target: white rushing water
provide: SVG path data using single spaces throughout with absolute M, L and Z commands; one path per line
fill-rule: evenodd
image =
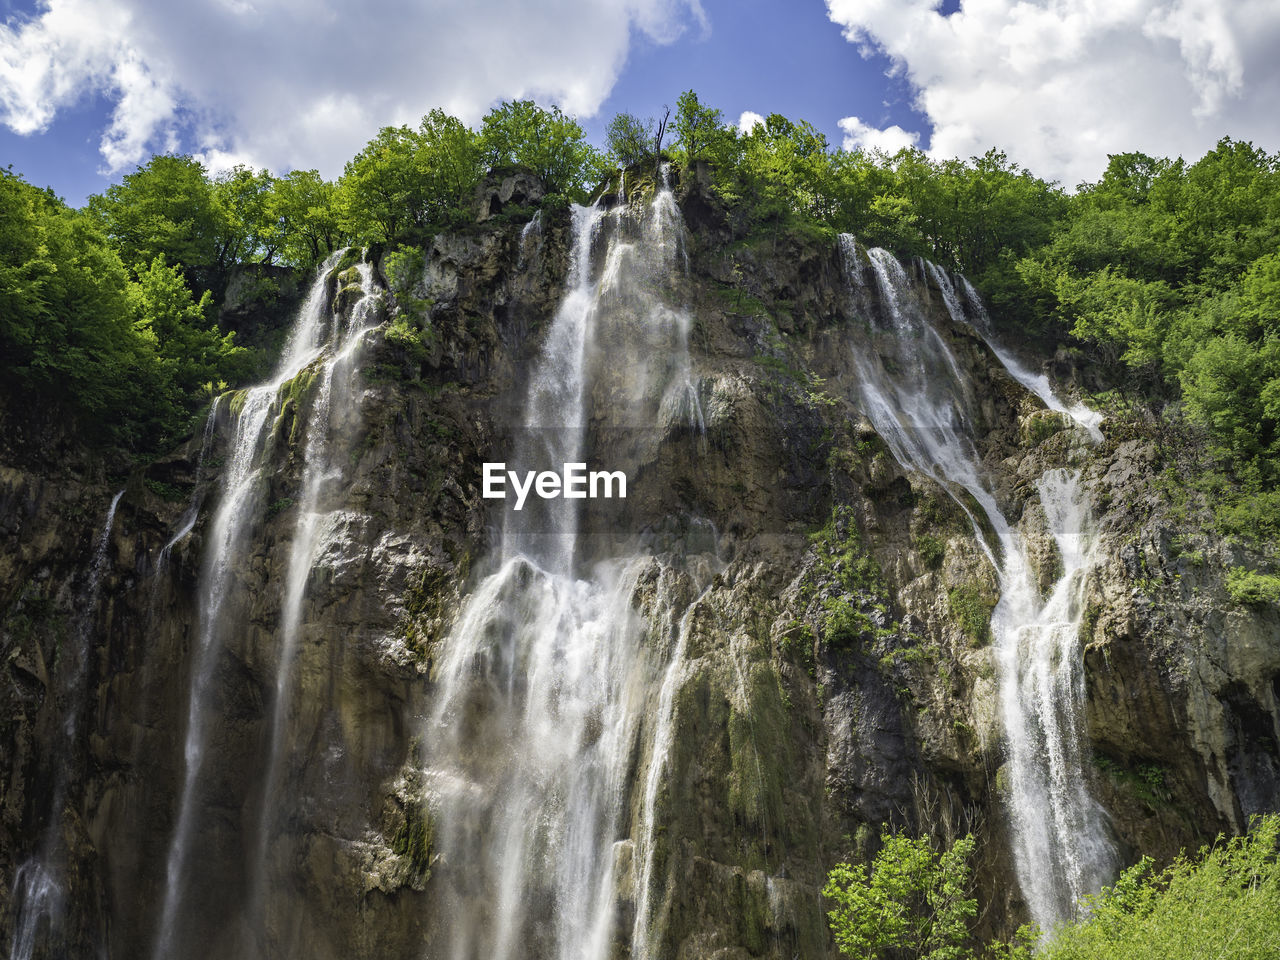
M 331 350 L 317 374 L 317 383 L 306 428 L 301 476 L 301 490 L 285 576 L 284 593 L 278 629 L 279 649 L 267 762 L 263 778 L 264 787 L 252 868 L 253 888 L 249 902 L 256 905 L 264 904 L 268 877 L 268 847 L 279 822 L 290 804 L 281 794 L 282 761 L 289 748 L 286 737 L 295 680 L 294 664 L 302 631 L 304 603 L 311 574 L 331 529 L 331 521 L 342 505 L 335 502 L 331 488 L 340 480 L 357 432 L 351 414 L 358 406 L 357 388 L 358 358 L 364 333 L 372 323 L 379 298 L 371 264 L 364 262 L 357 265 L 361 280 L 361 297 L 353 306 L 345 331 L 334 327 L 330 339 Z
M 962 276 L 958 278 L 965 293 L 965 299 L 972 311 L 975 321 L 971 323 L 961 303 L 950 276 L 937 265 L 927 261 L 922 261 L 928 273 L 939 287 L 949 312 L 953 319 L 973 327 L 1013 378 L 1042 401 L 1050 410 L 1067 415 L 1086 431 L 1095 442 L 1103 440 L 1100 428 L 1104 416 L 1082 403 L 1066 404 L 1055 393 L 1046 374 L 1031 372 L 1003 345 L 996 339 L 984 304 L 968 279 Z
M 30 960 L 40 943 L 56 936 L 61 927 L 66 903 L 63 889 L 66 853 L 63 820 L 77 747 L 80 718 L 87 697 L 94 622 L 101 597 L 102 580 L 106 569 L 110 537 L 119 503 L 124 493 L 123 488 L 113 496 L 104 522 L 95 540 L 88 578 L 73 635 L 74 641 L 62 654 L 71 658 L 69 666 L 59 657 L 57 673 L 70 672 L 62 690 L 64 713 L 61 738 L 49 752 L 55 763 L 49 813 L 36 853 L 16 871 L 11 903 L 14 919 L 10 960 Z
M 650 624 L 634 607 L 639 578 L 655 561 L 640 553 L 591 561 L 585 557 L 577 501 L 558 500 L 506 512 L 496 570 L 477 584 L 444 643 L 434 677 L 437 689 L 423 735 L 426 795 L 435 826 L 437 916 L 450 917 L 430 955 L 453 960 L 512 960 L 533 955 L 564 960 L 605 960 L 622 932 L 614 930 L 617 856 L 637 743 L 645 734 L 645 710 L 659 670 L 650 648 L 669 654 L 672 643 L 660 625 L 673 603 L 660 586 Z M 594 393 L 599 391 L 651 432 L 656 422 L 701 426 L 701 412 L 687 354 L 689 315 L 672 304 L 671 278 L 683 267 L 683 225 L 665 181 L 648 206 L 574 208 L 571 259 L 565 293 L 530 375 L 524 423 L 514 459 L 517 469 L 551 469 L 586 459 Z M 650 779 L 660 774 L 661 756 L 650 762 Z M 661 706 L 669 713 L 672 694 L 665 686 Z
M 1001 596 L 990 621 L 999 668 L 999 699 L 1007 749 L 1008 804 L 1018 879 L 1033 918 L 1046 932 L 1073 916 L 1081 899 L 1109 880 L 1114 863 L 1104 812 L 1088 792 L 1084 756 L 1088 736 L 1082 719 L 1083 685 L 1079 631 L 1084 612 L 1081 596 L 1085 577 L 1096 559 L 1089 501 L 1076 473 L 1053 469 L 1038 480 L 1037 494 L 1062 557 L 1063 570 L 1045 601 L 1035 581 L 1025 541 L 1000 510 L 977 449 L 975 384 L 969 383 L 945 338 L 927 317 L 927 291 L 886 250 L 867 250 L 881 307 L 868 294 L 852 239 L 841 243 L 859 313 L 870 319 L 866 342 L 854 350 L 863 410 L 900 463 L 941 482 L 969 517 L 998 574 Z M 1098 437 L 1096 416 L 1085 408 L 1070 408 L 1054 395 L 1047 379 L 1013 365 L 1006 352 L 991 348 L 1012 375 L 1052 408 L 1070 414 L 1087 437 Z M 968 323 L 949 276 L 932 264 L 923 264 L 940 289 L 953 323 Z M 982 518 L 994 533 L 995 542 L 985 542 Z M 971 502 L 976 502 L 985 517 L 975 516 Z M 981 306 L 969 287 L 970 303 Z
M 344 331 L 338 330 L 328 300 L 327 277 L 345 251 L 337 251 L 322 264 L 293 325 L 279 365 L 270 381 L 243 391 L 229 408 L 234 424 L 221 479 L 221 496 L 206 534 L 206 552 L 198 589 L 198 612 L 184 745 L 184 771 L 177 818 L 167 860 L 165 894 L 159 917 L 154 956 L 162 960 L 184 953 L 178 929 L 182 912 L 195 906 L 185 902 L 194 872 L 188 860 L 199 806 L 200 788 L 216 698 L 215 674 L 228 634 L 227 614 L 237 589 L 236 570 L 245 557 L 249 530 L 263 508 L 265 439 L 280 407 L 280 389 L 330 350 L 319 374 L 329 383 L 335 367 L 346 362 L 358 338 L 352 337 L 340 351 Z M 371 268 L 361 264 L 361 275 L 367 287 Z

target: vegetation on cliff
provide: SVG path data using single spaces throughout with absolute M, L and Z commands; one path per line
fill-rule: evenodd
M 872 865 L 841 863 L 831 870 L 823 894 L 833 906 L 828 915 L 838 949 L 846 956 L 880 960 L 902 956 L 932 960 L 954 960 L 973 955 L 963 947 L 968 938 L 968 924 L 977 912 L 977 901 L 969 897 L 970 875 L 968 860 L 976 843 L 971 835 L 959 839 L 948 849 L 936 852 L 928 838 L 912 838 L 901 833 L 884 833 L 881 838 L 882 847 Z
M 997 149 L 967 160 L 935 160 L 912 148 L 893 154 L 833 149 L 813 126 L 774 114 L 744 133 L 689 91 L 678 100 L 664 157 L 688 167 L 703 164 L 740 237 L 768 236 L 788 227 L 827 237 L 844 230 L 903 257 L 921 255 L 968 274 L 985 294 L 997 321 L 1066 345 L 1101 371 L 1097 383 L 1119 385 L 1103 399 L 1113 410 L 1150 409 L 1179 434 L 1189 475 L 1215 504 L 1228 531 L 1275 539 L 1280 499 L 1280 160 L 1249 144 L 1225 139 L 1198 162 L 1116 153 L 1099 180 L 1069 192 L 1022 169 Z M 281 265 L 307 271 L 340 245 L 425 248 L 435 233 L 470 223 L 476 186 L 489 168 L 521 164 L 543 179 L 551 202 L 582 201 L 614 165 L 656 163 L 666 125 L 623 114 L 612 124 L 607 153 L 590 146 L 576 121 L 556 110 L 519 100 L 497 105 L 475 130 L 437 109 L 415 127 L 384 127 L 332 183 L 310 170 L 280 176 L 239 167 L 214 178 L 192 157 L 158 156 L 77 211 L 7 172 L 0 183 L 0 338 L 10 390 L 35 392 L 93 432 L 144 456 L 172 443 L 211 394 L 260 370 L 262 362 L 217 325 L 216 313 L 237 264 Z
M 1247 836 L 1220 839 L 1193 858 L 1182 856 L 1163 870 L 1156 870 L 1150 857 L 1144 857 L 1089 902 L 1082 918 L 1053 932 L 1037 948 L 1037 931 L 1023 928 L 1011 943 L 989 943 L 982 955 L 1005 960 L 1028 960 L 1033 955 L 1042 960 L 1177 960 L 1214 956 L 1271 958 L 1280 939 L 1280 814 L 1256 818 Z M 946 850 L 936 850 L 930 839 L 885 832 L 880 850 L 870 865 L 841 863 L 831 870 L 823 894 L 830 904 L 829 921 L 837 946 L 845 956 L 876 958 L 902 957 L 961 960 L 979 955 L 967 929 L 977 911 L 977 902 L 970 898 L 970 859 L 974 845 L 972 837 L 961 838 Z

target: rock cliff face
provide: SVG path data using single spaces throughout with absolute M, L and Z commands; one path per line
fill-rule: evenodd
M 481 495 L 481 463 L 509 460 L 530 434 L 529 407 L 576 268 L 634 276 L 599 295 L 583 366 L 582 452 L 591 465 L 628 472 L 627 499 L 584 501 L 576 520 L 573 580 L 591 581 L 596 562 L 626 557 L 626 647 L 634 677 L 608 792 L 594 933 L 599 956 L 687 958 L 834 957 L 819 891 L 834 862 L 875 852 L 882 824 L 948 837 L 976 832 L 981 932 L 1007 932 L 1035 908 L 1018 876 L 1000 627 L 1010 551 L 986 508 L 943 473 L 906 462 L 867 407 L 866 362 L 898 376 L 886 342 L 905 296 L 969 388 L 965 428 L 984 484 L 1046 598 L 1071 564 L 1048 516 L 1042 478 L 1057 470 L 1082 490 L 1091 553 L 1064 600 L 1081 701 L 1080 782 L 1098 805 L 1095 831 L 1117 865 L 1144 853 L 1165 858 L 1280 802 L 1280 610 L 1233 605 L 1223 586 L 1224 569 L 1251 558 L 1174 513 L 1155 480 L 1165 463 L 1156 440 L 1102 429 L 1101 441 L 1023 387 L 988 346 L 973 302 L 958 303 L 950 279 L 917 262 L 886 288 L 863 247 L 782 227 L 747 234 L 694 172 L 678 185 L 663 261 L 606 217 L 584 241 L 575 213 L 549 203 L 527 218 L 542 191 L 527 175 L 507 171 L 480 192 L 477 225 L 433 241 L 418 284 L 393 296 L 378 264 L 336 257 L 312 292 L 328 327 L 350 333 L 278 386 L 254 443 L 242 532 L 214 607 L 210 573 L 250 395 L 220 400 L 205 432 L 161 462 L 119 481 L 53 452 L 43 461 L 10 444 L 0 476 L 0 602 L 5 673 L 0 695 L 0 886 L 8 897 L 0 936 L 30 956 L 389 957 L 501 955 L 456 931 L 502 927 L 497 897 L 468 860 L 501 855 L 502 809 L 475 795 L 488 835 L 461 842 L 435 715 L 457 680 L 449 661 L 479 586 L 497 582 L 513 515 Z M 512 956 L 553 957 L 582 946 L 558 927 L 560 851 L 533 845 L 506 871 L 525 883 Z M 468 749 L 520 691 L 467 699 Z M 641 179 L 604 201 L 657 217 L 661 186 Z M 493 648 L 467 665 L 480 677 L 523 625 L 488 615 Z M 585 752 L 613 736 L 604 713 L 577 726 Z M 685 322 L 687 369 L 654 325 Z M 679 402 L 649 386 L 687 382 L 692 392 Z M 486 757 L 449 759 L 478 777 Z

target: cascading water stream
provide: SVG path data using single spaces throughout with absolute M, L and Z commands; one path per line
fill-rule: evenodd
M 1083 685 L 1079 630 L 1084 611 L 1079 592 L 1095 558 L 1088 501 L 1077 475 L 1063 470 L 1050 471 L 1037 483 L 1037 494 L 1061 554 L 1064 568 L 1045 601 L 1035 581 L 1023 536 L 1004 517 L 990 488 L 976 445 L 977 410 L 971 386 L 945 339 L 929 320 L 922 304 L 928 290 L 912 283 L 898 261 L 881 249 L 867 251 L 878 292 L 879 308 L 868 295 L 852 238 L 841 243 L 853 290 L 862 314 L 872 318 L 867 343 L 854 352 L 862 408 L 900 463 L 941 482 L 970 518 L 977 536 L 997 570 L 1001 592 L 991 623 L 999 669 L 999 696 L 1008 752 L 1009 807 L 1017 873 L 1033 919 L 1047 932 L 1074 915 L 1082 897 L 1099 889 L 1112 872 L 1113 856 L 1106 832 L 1106 815 L 1088 792 L 1081 748 L 1087 737 L 1082 718 Z M 948 276 L 931 263 L 923 265 L 940 289 L 953 323 L 968 323 Z M 1046 379 L 1011 371 L 1054 410 L 1071 412 L 1052 392 Z M 1097 421 L 1088 410 L 1072 415 L 1091 437 L 1097 433 Z M 979 505 L 996 540 L 989 544 L 970 501 Z M 992 350 L 1008 368 L 1004 353 Z
M 592 563 L 585 559 L 576 500 L 534 501 L 506 511 L 496 571 L 478 583 L 445 642 L 435 673 L 436 695 L 424 732 L 424 780 L 438 858 L 432 881 L 449 922 L 431 956 L 457 960 L 510 960 L 531 956 L 569 960 L 604 960 L 612 950 L 616 891 L 614 869 L 633 760 L 656 667 L 644 643 L 645 623 L 633 604 L 640 575 L 655 561 L 646 555 L 626 555 Z M 661 293 L 680 264 L 682 224 L 665 180 L 647 209 L 576 207 L 566 291 L 530 377 L 525 422 L 513 459 L 516 470 L 550 469 L 585 460 L 593 391 L 602 390 L 652 432 L 654 423 L 681 422 L 700 427 L 700 414 L 687 356 L 688 316 L 664 303 Z M 621 340 L 628 352 L 601 364 L 602 339 Z
M 330 532 L 330 519 L 338 506 L 332 503 L 331 485 L 342 476 L 342 468 L 356 431 L 351 412 L 358 409 L 357 385 L 358 355 L 379 299 L 371 263 L 363 262 L 357 265 L 361 280 L 361 297 L 352 308 L 346 331 L 334 327 L 330 342 L 332 349 L 317 374 L 318 381 L 306 427 L 300 497 L 285 579 L 285 589 L 278 629 L 280 650 L 276 674 L 269 749 L 252 871 L 254 890 L 248 901 L 257 908 L 266 900 L 268 844 L 288 802 L 280 795 L 283 760 L 287 747 L 286 736 L 295 679 L 294 664 L 303 625 L 303 608 L 310 576 Z M 259 934 L 259 917 L 248 925 L 250 937 Z
M 940 289 L 949 313 L 955 321 L 970 325 L 982 338 L 1010 375 L 1025 388 L 1037 396 L 1048 409 L 1068 416 L 1087 432 L 1096 443 L 1104 439 L 1099 428 L 1103 418 L 1101 414 L 1082 403 L 1067 405 L 1058 397 L 1044 374 L 1034 374 L 1021 364 L 1011 352 L 996 340 L 986 308 L 967 277 L 959 277 L 966 299 L 977 321 L 971 323 L 960 301 L 950 277 L 936 264 L 926 261 L 925 267 Z
M 275 375 L 269 382 L 243 391 L 229 407 L 235 423 L 222 480 L 223 493 L 207 533 L 207 550 L 199 586 L 198 621 L 194 649 L 184 750 L 184 770 L 177 817 L 166 866 L 166 884 L 154 951 L 155 960 L 165 960 L 175 954 L 176 927 L 184 902 L 189 856 L 214 695 L 215 670 L 225 641 L 224 617 L 229 597 L 235 587 L 235 569 L 246 549 L 246 535 L 260 505 L 263 438 L 277 404 L 280 388 L 316 359 L 325 344 L 328 313 L 327 277 L 344 251 L 337 251 L 322 264 L 296 320 Z
M 50 752 L 57 764 L 48 818 L 36 854 L 16 871 L 13 897 L 14 930 L 10 953 L 11 960 L 30 960 L 41 938 L 47 938 L 56 931 L 65 908 L 61 873 L 65 869 L 64 814 L 77 746 L 81 711 L 87 696 L 94 619 L 100 601 L 102 580 L 107 564 L 108 547 L 118 505 L 124 493 L 123 488 L 112 497 L 103 526 L 96 539 L 79 619 L 75 632 L 75 644 L 70 650 L 70 675 L 65 686 L 66 714 L 62 724 L 62 741 Z
M 1087 739 L 1083 716 L 1084 682 L 1079 633 L 1085 607 L 1082 595 L 1085 577 L 1096 560 L 1096 538 L 1087 497 L 1076 473 L 1062 469 L 1049 471 L 1037 483 L 1038 495 L 1061 555 L 1063 570 L 1049 597 L 1029 621 L 1010 618 L 1011 609 L 996 608 L 992 625 L 1000 667 L 1000 697 L 1008 750 L 1009 803 L 1020 882 L 1035 919 L 1046 932 L 1074 916 L 1077 906 L 1109 879 L 1115 854 L 1103 830 L 1107 815 L 1088 792 L 1084 774 Z
M 655 726 L 651 739 L 650 754 L 639 811 L 639 826 L 635 849 L 635 858 L 639 866 L 636 878 L 636 909 L 631 938 L 631 954 L 634 960 L 649 960 L 652 954 L 652 944 L 660 939 L 665 918 L 660 912 L 661 905 L 654 903 L 653 891 L 656 848 L 655 837 L 659 826 L 657 816 L 659 796 L 668 767 L 675 730 L 675 699 L 684 678 L 686 648 L 701 595 L 687 607 L 675 632 L 675 643 L 659 689 Z M 708 521 L 713 562 L 698 580 L 709 584 L 722 565 L 715 550 L 719 536 Z

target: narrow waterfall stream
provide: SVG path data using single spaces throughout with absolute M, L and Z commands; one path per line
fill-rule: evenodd
M 279 647 L 268 757 L 263 774 L 263 793 L 252 863 L 250 904 L 257 908 L 264 904 L 270 864 L 269 847 L 281 819 L 290 808 L 289 799 L 281 795 L 282 760 L 290 747 L 286 740 L 295 680 L 294 664 L 303 627 L 303 609 L 309 580 L 330 531 L 330 521 L 343 505 L 335 501 L 332 487 L 341 479 L 343 466 L 358 434 L 359 414 L 356 377 L 363 336 L 374 318 L 379 295 L 374 282 L 373 264 L 362 261 L 358 266 L 361 293 L 344 329 L 337 328 L 341 318 L 335 313 L 328 341 L 329 353 L 316 376 L 318 382 L 306 426 L 300 494 L 286 572 L 280 622 L 278 626 Z M 260 925 L 261 917 L 249 924 L 254 933 Z
M 1079 629 L 1085 610 L 1079 594 L 1096 554 L 1088 496 L 1075 472 L 1051 469 L 1036 484 L 1037 495 L 1062 558 L 1062 571 L 1044 600 L 1036 582 L 1023 536 L 1001 512 L 977 448 L 977 385 L 968 382 L 945 339 L 927 318 L 925 284 L 913 281 L 899 262 L 883 249 L 868 250 L 866 269 L 852 238 L 845 239 L 842 249 L 858 316 L 868 320 L 867 342 L 854 352 L 862 408 L 900 463 L 939 481 L 969 516 L 975 533 L 996 568 L 1002 593 L 990 620 L 998 664 L 999 699 L 1007 751 L 1008 803 L 1018 880 L 1034 921 L 1046 932 L 1074 916 L 1082 897 L 1098 890 L 1111 876 L 1115 857 L 1107 836 L 1106 814 L 1088 792 L 1084 758 L 1088 736 L 1081 716 L 1084 693 Z M 1069 407 L 1054 397 L 1046 379 L 1015 365 L 1005 350 L 992 350 L 1014 378 L 1040 396 L 1050 408 L 1071 415 L 1087 439 L 1097 435 L 1097 417 L 1085 407 Z M 953 323 L 968 323 L 950 278 L 933 264 L 924 267 L 939 288 Z M 875 297 L 864 280 L 864 268 L 874 276 Z M 984 519 L 996 537 L 992 543 L 984 533 Z M 977 297 L 969 287 L 967 295 L 976 306 Z
M 54 764 L 52 794 L 47 820 L 35 855 L 16 871 L 12 900 L 15 921 L 10 953 L 11 960 L 29 960 L 42 940 L 56 939 L 64 919 L 65 901 L 63 873 L 65 866 L 64 812 L 73 771 L 73 758 L 78 755 L 81 715 L 85 705 L 95 618 L 101 598 L 102 579 L 106 568 L 108 549 L 118 505 L 124 493 L 123 488 L 112 497 L 104 522 L 95 541 L 79 619 L 74 628 L 74 642 L 56 665 L 59 671 L 67 674 L 63 687 L 64 712 L 60 740 L 50 754 Z
M 644 714 L 662 664 L 655 659 L 673 647 L 674 576 L 665 566 L 647 619 L 633 600 L 640 580 L 656 561 L 644 552 L 593 559 L 581 529 L 576 500 L 531 501 L 520 512 L 507 507 L 496 569 L 476 586 L 443 646 L 435 676 L 437 689 L 423 735 L 425 792 L 434 822 L 441 915 L 451 918 L 431 956 L 459 960 L 510 960 L 530 956 L 582 960 L 612 956 L 616 938 L 648 936 L 643 923 L 635 931 L 615 929 L 616 873 L 636 755 L 649 731 Z M 670 303 L 670 279 L 682 275 L 683 226 L 665 178 L 651 203 L 574 208 L 571 264 L 564 296 L 530 376 L 523 426 L 513 459 L 516 469 L 551 469 L 590 458 L 594 395 L 609 396 L 647 434 L 659 423 L 684 423 L 696 429 L 703 423 L 686 351 L 690 316 Z M 649 777 L 660 775 L 659 747 L 652 748 Z M 660 707 L 671 710 L 666 685 Z
M 336 251 L 319 268 L 308 295 L 298 313 L 279 366 L 270 381 L 240 393 L 229 406 L 234 425 L 221 482 L 221 496 L 206 533 L 206 551 L 198 589 L 198 607 L 179 807 L 167 861 L 165 893 L 153 953 L 158 960 L 189 953 L 194 948 L 183 936 L 184 915 L 199 908 L 187 899 L 196 870 L 191 863 L 191 845 L 200 809 L 206 751 L 218 701 L 217 678 L 220 657 L 246 601 L 237 570 L 252 547 L 249 533 L 267 505 L 262 502 L 270 449 L 267 437 L 281 410 L 281 389 L 320 358 L 318 389 L 307 426 L 298 525 L 292 548 L 280 628 L 280 655 L 256 859 L 249 869 L 255 887 L 261 887 L 265 852 L 279 798 L 272 795 L 277 785 L 282 717 L 288 712 L 292 654 L 297 642 L 301 598 L 321 527 L 318 515 L 324 484 L 334 467 L 330 421 L 335 389 L 342 394 L 342 404 L 348 405 L 354 356 L 371 315 L 370 304 L 374 295 L 371 265 L 359 264 L 363 298 L 353 307 L 347 328 L 342 330 L 327 297 L 330 274 L 346 251 Z M 253 939 L 255 918 L 248 919 L 246 937 Z

